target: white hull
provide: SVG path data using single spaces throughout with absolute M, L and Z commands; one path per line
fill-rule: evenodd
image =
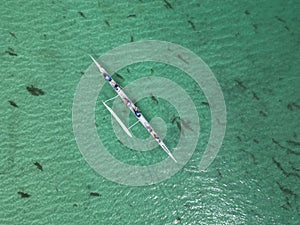
M 178 162 L 177 161 L 172 154 L 168 148 L 164 143 L 159 137 L 150 124 L 134 104 L 128 97 L 120 87 L 111 77 L 99 63 L 91 56 L 90 56 L 100 71 L 103 75 L 105 79 L 109 82 L 112 87 L 121 98 L 124 103 L 136 117 L 140 122 L 147 130 L 150 134 L 156 141 L 167 154 L 176 162 Z M 108 110 L 111 112 L 114 117 L 119 123 L 125 132 L 130 136 L 132 136 L 130 132 L 125 126 L 116 114 L 103 102 Z

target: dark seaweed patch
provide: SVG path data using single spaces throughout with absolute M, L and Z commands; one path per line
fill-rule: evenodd
M 254 23 L 252 23 L 252 25 L 254 29 L 255 33 L 257 31 L 258 27 L 258 25 Z
M 166 8 L 173 9 L 172 4 L 171 6 L 171 2 L 170 4 L 167 0 L 164 0 L 165 5 L 164 3 L 164 5 Z
M 18 109 L 18 105 L 13 101 L 9 100 L 8 101 L 10 104 L 11 105 L 14 107 L 17 107 Z
M 207 102 L 201 102 L 201 104 L 209 107 L 209 103 Z
M 272 142 L 281 148 L 283 148 L 285 147 L 281 145 L 278 141 L 273 138 L 272 137 Z
M 43 171 L 43 168 L 41 164 L 37 162 L 34 163 L 34 164 L 39 170 Z
M 236 79 L 234 80 L 241 89 L 246 90 L 247 88 L 246 87 L 242 82 L 242 81 Z
M 286 210 L 290 210 L 291 206 L 288 196 L 287 198 L 286 196 L 285 200 L 285 204 L 280 207 L 284 209 Z
M 293 176 L 299 178 L 300 178 L 300 175 L 297 173 L 293 172 L 289 172 L 285 171 L 285 168 L 284 170 L 282 166 L 278 161 L 277 162 L 273 156 L 272 159 L 272 160 L 278 169 L 281 170 L 282 173 L 287 177 Z
M 280 22 L 286 25 L 283 27 L 288 31 L 290 31 L 290 29 L 287 25 L 285 20 L 278 16 L 275 16 L 276 19 Z
M 113 74 L 115 75 L 120 82 L 121 82 L 125 80 L 124 77 L 123 77 L 119 74 L 117 73 Z
M 247 15 L 250 15 L 250 11 L 249 10 L 245 10 L 245 12 L 243 12 Z
M 136 14 L 131 14 L 126 17 L 128 18 L 135 18 L 136 16 Z
M 182 56 L 178 54 L 177 57 L 179 59 L 184 62 L 184 63 L 189 64 L 188 61 L 185 60 Z
M 276 182 L 279 188 L 284 194 L 290 195 L 296 197 L 297 197 L 297 194 L 291 190 L 285 187 L 278 182 Z
M 292 154 L 298 156 L 300 155 L 300 152 L 297 152 L 288 148 L 286 150 L 287 155 L 288 154 Z
M 107 26 L 110 27 L 110 24 L 108 20 L 106 20 L 104 21 Z
M 283 169 L 281 165 L 278 161 L 277 162 L 273 156 L 272 159 L 273 162 L 279 170 L 280 170 L 285 174 L 286 173 L 284 169 Z
M 90 192 L 90 196 L 96 197 L 100 197 L 102 195 L 96 192 Z
M 178 116 L 174 116 L 171 121 L 172 124 L 175 124 L 173 123 L 179 119 L 180 121 L 180 117 Z
M 261 110 L 259 111 L 260 115 L 261 115 L 265 117 L 267 117 L 267 113 Z
M 294 172 L 289 172 L 289 174 L 288 172 L 286 176 L 288 177 L 292 176 L 296 177 L 300 179 L 300 175 L 298 173 Z
M 43 95 L 46 93 L 44 91 L 40 89 L 35 87 L 32 85 L 31 86 L 27 86 L 26 88 L 28 91 L 30 93 L 35 96 Z
M 258 145 L 259 143 L 259 141 L 257 139 L 253 139 L 253 142 L 257 143 Z
M 288 197 L 286 197 L 285 200 L 286 205 L 290 207 L 291 207 L 291 205 L 289 201 Z
M 179 130 L 183 132 L 182 133 L 184 136 L 184 131 L 180 128 L 183 128 L 181 126 L 181 122 L 180 121 L 176 121 L 176 124 Z
M 79 15 L 85 19 L 86 19 L 86 17 L 83 12 L 79 11 L 78 10 Z
M 293 136 L 296 140 L 297 136 L 297 133 L 295 132 L 293 132 Z
M 300 169 L 297 168 L 293 165 L 295 164 L 289 161 L 289 163 L 291 166 L 292 170 L 299 172 L 300 172 Z
M 9 32 L 9 33 L 13 38 L 17 38 L 15 34 L 13 32 Z
M 122 145 L 124 145 L 124 143 L 118 139 L 116 140 Z
M 254 164 L 257 165 L 257 163 L 258 165 L 257 160 L 255 156 L 252 152 L 249 152 L 243 149 L 240 150 L 242 151 L 249 155 L 252 159 Z
M 189 20 L 188 21 L 188 22 L 191 26 L 193 30 L 196 30 L 196 27 L 193 21 Z
M 16 54 L 13 48 L 9 47 L 8 48 L 5 52 L 6 53 L 10 55 L 11 56 L 18 56 L 17 52 Z
M 289 31 L 290 31 L 290 28 L 286 25 L 285 24 L 284 28 Z
M 257 94 L 253 91 L 252 90 L 253 98 L 257 99 L 255 100 L 260 100 L 260 99 Z
M 275 18 L 279 21 L 283 23 L 286 23 L 286 21 L 280 17 L 279 16 L 275 16 Z
M 216 170 L 218 174 L 219 177 L 222 178 L 223 178 L 223 177 L 222 173 L 221 173 L 219 168 L 216 168 Z
M 27 193 L 19 191 L 20 192 L 16 192 L 22 197 L 20 198 L 29 198 L 31 195 Z
M 153 95 L 151 95 L 151 99 L 157 104 L 158 104 L 158 99 Z
M 179 116 L 174 116 L 171 121 L 172 124 L 176 123 L 177 128 L 181 131 L 184 136 L 184 129 L 183 131 L 181 124 L 182 126 L 181 121 L 181 120 Z
M 287 144 L 294 146 L 300 146 L 300 142 L 298 142 L 294 141 L 290 140 L 285 141 L 287 142 Z
M 289 102 L 291 103 L 288 103 L 287 108 L 291 111 L 295 110 L 296 109 L 300 109 L 300 105 L 297 104 L 293 102 Z

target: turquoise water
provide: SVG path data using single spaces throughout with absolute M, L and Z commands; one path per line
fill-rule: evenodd
M 128 1 L 76 1 L 20 1 L 4 1 L 0 7 L 0 51 L 1 97 L 0 106 L 0 175 L 1 181 L 0 204 L 0 224 L 172 224 L 176 223 L 185 224 L 299 224 L 300 135 L 299 128 L 300 88 L 299 65 L 299 15 L 300 5 L 298 1 L 198 1 Z M 72 108 L 74 93 L 84 71 L 92 64 L 87 54 L 101 56 L 110 49 L 129 42 L 143 40 L 160 40 L 172 42 L 190 49 L 207 63 L 215 75 L 223 91 L 227 109 L 227 129 L 222 148 L 212 165 L 203 173 L 198 168 L 210 131 L 210 108 L 200 103 L 206 101 L 205 97 L 193 98 L 196 103 L 201 125 L 201 136 L 195 152 L 188 164 L 173 177 L 159 184 L 140 187 L 133 187 L 117 184 L 99 175 L 86 163 L 77 146 L 72 129 Z M 159 76 L 164 71 L 175 72 L 174 80 L 178 83 L 185 82 L 178 70 L 148 63 L 131 66 L 131 77 L 125 69 L 119 72 L 125 79 L 120 82 L 123 86 L 143 75 L 149 75 L 154 67 L 154 76 Z M 184 85 L 184 89 L 193 96 L 194 92 L 201 93 L 200 87 Z M 109 124 L 102 129 L 109 132 L 111 128 Z M 170 129 L 176 130 L 170 122 Z M 153 113 L 147 116 L 159 116 Z

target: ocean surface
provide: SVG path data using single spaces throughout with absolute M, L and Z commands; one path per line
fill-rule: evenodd
M 257 1 L 210 1 L 140 0 L 120 1 L 96 0 L 92 1 L 32 0 L 1 1 L 0 10 L 0 119 L 0 224 L 177 224 L 300 224 L 300 68 L 300 2 L 295 0 Z M 136 186 L 122 184 L 101 175 L 92 168 L 81 153 L 74 136 L 72 114 L 74 97 L 79 83 L 93 66 L 88 54 L 98 58 L 110 50 L 122 45 L 147 40 L 158 40 L 174 43 L 192 51 L 208 65 L 220 85 L 225 100 L 227 117 L 226 132 L 221 148 L 212 164 L 202 172 L 198 168 L 210 136 L 211 124 L 210 106 L 201 88 L 182 71 L 169 65 L 157 62 L 140 62 L 121 69 L 113 76 L 120 85 L 125 87 L 136 80 L 148 76 L 167 78 L 181 86 L 194 102 L 201 126 L 200 134 L 194 151 L 187 163 L 171 177 L 158 183 Z M 167 158 L 166 154 L 152 141 L 155 150 L 146 152 L 129 150 L 115 137 L 110 115 L 101 102 L 116 95 L 109 86 L 104 86 L 95 106 L 95 125 L 97 133 L 112 156 L 128 165 L 147 166 Z M 176 145 L 180 132 L 190 132 L 188 120 L 185 124 L 176 122 L 177 110 L 163 98 L 150 96 L 136 102 L 147 118 L 160 117 L 166 122 L 161 132 L 165 134 L 165 141 L 172 151 L 176 151 Z M 148 134 L 140 124 L 131 129 L 133 134 L 140 138 L 149 138 Z M 118 172 L 118 168 L 111 168 L 108 160 L 107 171 Z M 139 98 L 138 93 L 132 93 L 131 98 Z M 128 173 L 127 178 L 134 181 L 134 176 Z M 136 121 L 131 114 L 130 124 Z M 99 75 L 99 82 L 103 80 Z

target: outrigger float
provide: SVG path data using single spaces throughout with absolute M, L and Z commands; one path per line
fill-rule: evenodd
M 116 92 L 117 94 L 118 95 L 112 98 L 102 102 L 104 105 L 120 125 L 125 132 L 128 136 L 132 137 L 132 135 L 129 129 L 139 122 L 145 127 L 150 134 L 156 141 L 167 154 L 171 157 L 173 161 L 177 163 L 177 161 L 172 154 L 168 148 L 160 138 L 149 123 L 138 109 L 134 104 L 128 97 L 121 88 L 112 78 L 100 64 L 91 56 L 90 56 L 96 65 L 106 81 L 110 82 L 109 83 Z M 120 97 L 124 103 L 130 110 L 135 116 L 138 120 L 138 121 L 128 128 L 124 125 L 124 124 L 116 114 L 106 103 L 106 102 L 111 100 L 117 97 L 118 96 L 120 96 Z

